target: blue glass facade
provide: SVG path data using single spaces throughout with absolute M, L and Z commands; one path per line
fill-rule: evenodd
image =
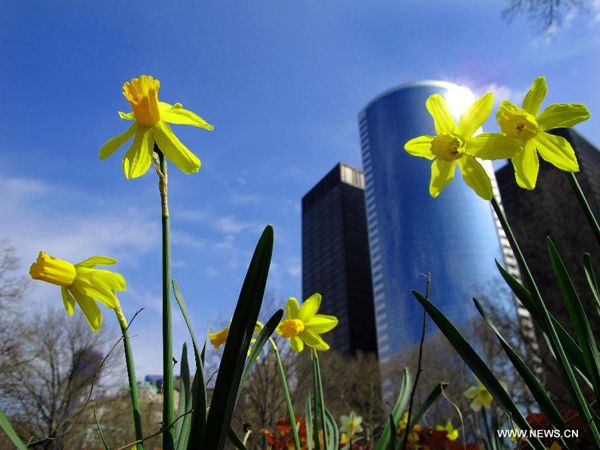
M 423 134 L 435 134 L 433 122 L 425 106 L 427 98 L 435 92 L 448 97 L 456 96 L 458 86 L 443 82 L 422 82 L 393 89 L 374 99 L 359 115 L 360 134 L 366 187 L 365 192 L 374 293 L 378 347 L 380 360 L 383 365 L 406 345 L 418 342 L 421 333 L 423 309 L 409 291 L 414 288 L 424 293 L 426 278 L 421 274 L 432 273 L 430 298 L 455 325 L 465 325 L 477 313 L 471 300 L 473 296 L 493 292 L 499 278 L 494 259 L 503 260 L 496 224 L 490 204 L 477 196 L 462 180 L 458 168 L 455 178 L 435 200 L 428 193 L 431 161 L 411 156 L 405 152 L 404 145 L 407 140 Z M 431 323 L 427 328 L 430 334 L 435 328 Z M 509 303 L 512 298 L 503 293 Z

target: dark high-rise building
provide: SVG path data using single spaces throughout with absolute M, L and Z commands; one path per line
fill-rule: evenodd
M 375 322 L 364 196 L 364 180 L 362 172 L 348 165 L 339 163 L 302 198 L 302 244 L 303 296 L 306 298 L 316 292 L 322 293 L 323 298 L 320 313 L 335 315 L 339 320 L 339 325 L 325 336 L 332 349 L 344 354 L 354 354 L 358 351 L 369 352 L 376 352 Z
M 600 249 L 565 174 L 540 158 L 540 170 L 535 190 L 530 191 L 519 188 L 515 180 L 513 167 L 510 163 L 498 170 L 496 175 L 506 214 L 542 295 L 550 311 L 571 331 L 569 316 L 554 275 L 547 250 L 546 236 L 550 236 L 555 243 L 583 304 L 587 307 L 587 312 L 595 336 L 600 336 L 600 321 L 592 319 L 597 316 L 583 268 L 583 256 L 586 251 L 592 253 L 595 270 L 600 269 Z M 558 129 L 551 132 L 566 138 L 574 148 L 579 162 L 580 170 L 576 177 L 596 217 L 600 217 L 600 152 L 578 133 L 570 129 Z

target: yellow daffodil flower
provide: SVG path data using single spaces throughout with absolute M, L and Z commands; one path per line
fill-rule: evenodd
M 413 444 L 419 441 L 420 437 L 419 436 L 419 432 L 421 428 L 419 424 L 415 424 L 412 429 L 408 435 L 407 439 L 409 444 Z M 405 411 L 398 425 L 398 435 L 401 436 L 405 433 L 408 425 L 408 411 Z
M 445 426 L 439 425 L 436 426 L 436 430 L 441 431 L 446 431 L 447 433 L 447 438 L 452 441 L 455 441 L 459 436 L 459 431 L 456 429 L 454 429 L 451 420 L 447 420 L 449 421 L 444 425 Z
M 322 298 L 320 294 L 316 293 L 303 302 L 301 308 L 296 298 L 289 298 L 286 304 L 286 314 L 284 319 L 279 325 L 276 330 L 278 334 L 285 338 L 289 339 L 291 348 L 297 352 L 301 352 L 304 348 L 304 344 L 317 350 L 327 350 L 331 347 L 321 338 L 320 334 L 327 332 L 334 328 L 338 324 L 338 320 L 335 316 L 317 314 L 321 303 Z
M 469 399 L 472 399 L 470 406 L 473 411 L 479 411 L 482 407 L 489 408 L 493 399 L 492 395 L 489 392 L 483 385 L 482 383 L 478 381 L 477 384 L 471 387 L 464 392 L 464 396 Z M 506 391 L 507 387 L 507 384 L 501 380 L 500 383 Z
M 226 342 L 228 337 L 230 328 L 227 326 L 220 330 L 213 333 L 209 333 L 208 336 L 211 343 L 215 348 L 218 348 Z M 262 322 L 257 322 L 254 332 L 254 334 L 258 333 L 262 330 L 263 326 Z M 255 343 L 255 339 L 251 339 L 251 343 Z
M 357 415 L 354 411 L 351 411 L 349 415 L 342 415 L 340 419 L 341 423 L 341 428 L 340 426 L 339 431 L 348 434 L 350 439 L 358 433 L 361 433 L 363 430 L 361 424 L 363 420 L 361 416 Z
M 76 302 L 80 306 L 92 331 L 97 332 L 102 326 L 102 313 L 95 301 L 99 301 L 109 308 L 120 311 L 120 305 L 114 291 L 123 291 L 126 287 L 126 282 L 122 275 L 111 271 L 96 269 L 96 265 L 111 265 L 117 263 L 115 259 L 99 256 L 94 256 L 74 265 L 67 261 L 53 257 L 41 251 L 36 261 L 31 265 L 29 273 L 33 279 L 45 281 L 61 287 L 61 293 L 65 308 L 69 316 L 73 315 Z
M 483 133 L 475 135 L 490 114 L 493 102 L 493 97 L 492 93 L 487 93 L 473 103 L 461 117 L 457 125 L 443 97 L 438 94 L 431 95 L 426 102 L 426 106 L 434 121 L 437 136 L 425 135 L 409 140 L 404 147 L 409 154 L 433 160 L 431 168 L 431 177 L 429 191 L 432 197 L 437 197 L 454 176 L 456 165 L 458 164 L 464 180 L 479 196 L 487 200 L 491 199 L 493 194 L 491 182 L 485 170 L 475 157 L 488 160 L 507 158 L 511 157 L 520 150 L 519 144 L 513 140 L 499 133 Z
M 545 160 L 559 169 L 569 172 L 579 172 L 579 166 L 573 148 L 565 138 L 545 132 L 553 128 L 571 127 L 589 118 L 590 114 L 584 104 L 553 104 L 549 106 L 540 113 L 538 112 L 547 92 L 546 81 L 544 77 L 538 77 L 533 83 L 526 95 L 520 108 L 509 101 L 503 101 L 499 108 L 496 116 L 498 124 L 506 135 L 519 141 L 524 149 L 511 157 L 517 183 L 520 187 L 531 190 L 535 188 L 539 170 L 539 164 L 538 153 Z
M 131 113 L 118 112 L 122 120 L 135 120 L 126 132 L 111 139 L 102 146 L 99 153 L 100 159 L 106 159 L 130 139 L 135 137 L 123 160 L 123 168 L 127 179 L 132 179 L 145 174 L 151 165 L 154 146 L 155 142 L 163 154 L 186 174 L 198 172 L 201 162 L 186 146 L 182 144 L 167 123 L 187 125 L 213 130 L 213 126 L 191 111 L 184 109 L 180 103 L 170 104 L 158 101 L 158 91 L 161 83 L 151 76 L 143 75 L 123 84 L 123 94 L 133 108 Z

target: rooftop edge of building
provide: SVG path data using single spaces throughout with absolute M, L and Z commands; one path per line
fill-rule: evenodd
M 349 164 L 343 162 L 339 162 L 308 191 L 302 198 L 302 205 L 304 209 L 315 197 L 332 188 L 336 181 L 364 190 L 364 178 L 363 171 Z M 351 179 L 345 176 L 343 168 L 348 168 L 356 176 Z
M 367 109 L 373 104 L 382 98 L 388 95 L 402 90 L 409 89 L 415 87 L 425 87 L 423 86 L 446 88 L 446 89 L 453 88 L 458 88 L 463 87 L 452 82 L 439 80 L 423 80 L 419 81 L 416 81 L 404 83 L 394 87 L 387 89 L 369 101 L 365 107 L 359 111 L 359 117 L 364 114 Z

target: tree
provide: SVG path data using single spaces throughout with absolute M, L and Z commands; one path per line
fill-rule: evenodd
M 81 414 L 89 399 L 93 382 L 98 382 L 102 374 L 110 365 L 103 362 L 109 341 L 114 340 L 114 334 L 106 328 L 97 334 L 93 335 L 81 313 L 69 319 L 64 312 L 55 307 L 48 306 L 37 313 L 36 320 L 27 324 L 27 334 L 21 334 L 20 355 L 19 361 L 9 370 L 5 370 L 5 378 L 2 388 L 0 405 L 9 417 L 22 437 L 40 441 L 39 448 L 49 449 L 78 448 L 75 443 L 81 441 Z
M 532 20 L 540 23 L 545 30 L 550 30 L 561 23 L 565 14 L 574 8 L 582 8 L 586 0 L 507 0 L 507 6 L 503 12 L 503 16 L 510 21 L 520 14 L 526 14 Z

